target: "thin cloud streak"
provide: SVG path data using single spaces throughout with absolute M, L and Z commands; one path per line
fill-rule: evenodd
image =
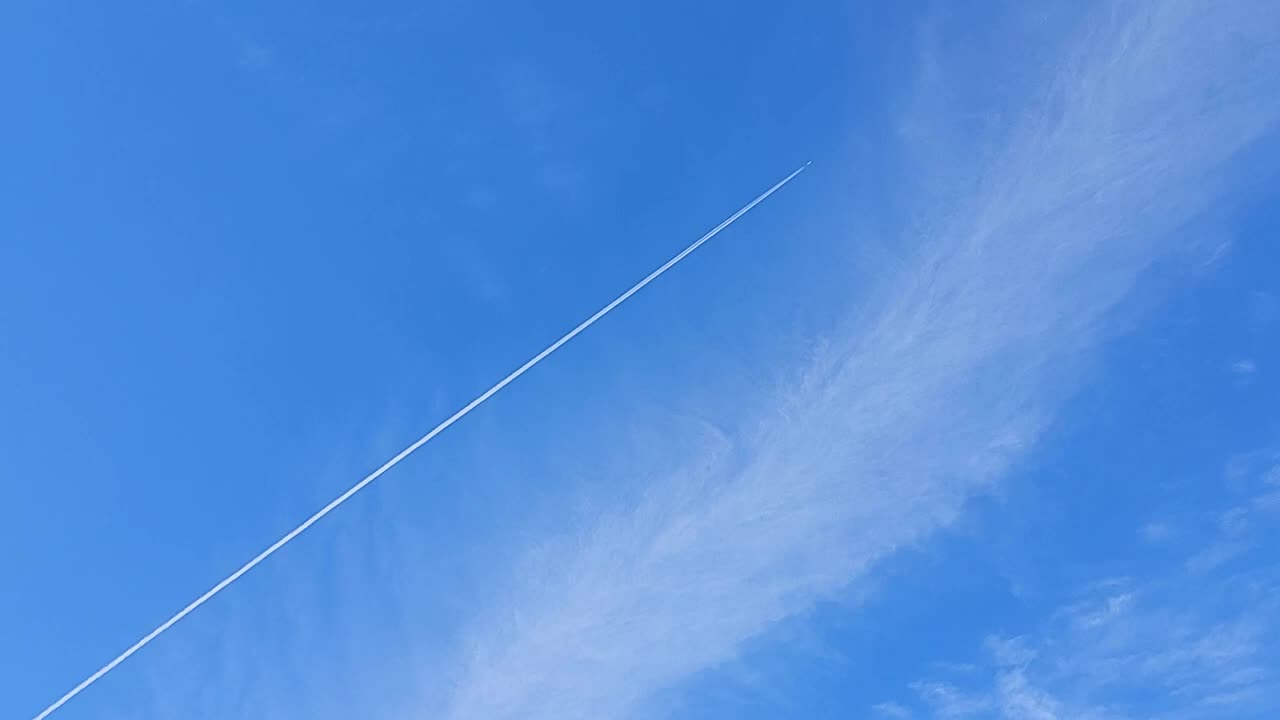
M 509 588 L 473 620 L 460 660 L 450 714 L 456 720 L 628 716 L 656 691 L 731 659 L 775 622 L 835 596 L 895 549 L 921 541 L 953 520 L 967 498 L 987 488 L 1032 445 L 1059 403 L 1070 393 L 1114 310 L 1149 267 L 1183 246 L 1171 234 L 1205 209 L 1211 177 L 1243 147 L 1271 128 L 1278 115 L 1279 82 L 1264 69 L 1274 66 L 1280 17 L 1264 3 L 1170 3 L 1117 6 L 1057 69 L 1048 96 L 1012 130 L 1004 153 L 992 162 L 975 193 L 935 236 L 919 241 L 915 262 L 877 292 L 861 321 L 852 320 L 748 435 L 720 438 L 683 464 L 689 471 L 658 480 L 633 511 L 604 516 L 591 530 L 556 538 L 516 565 Z

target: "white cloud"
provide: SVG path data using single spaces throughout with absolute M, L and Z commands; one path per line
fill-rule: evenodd
M 841 591 L 894 549 L 919 542 L 954 518 L 967 498 L 987 487 L 1034 442 L 1043 423 L 1075 383 L 1107 316 L 1149 266 L 1175 247 L 1167 235 L 1205 207 L 1215 171 L 1276 120 L 1280 81 L 1262 69 L 1274 65 L 1279 19 L 1270 4 L 1184 2 L 1121 6 L 1061 64 L 1046 100 L 1024 115 L 978 185 L 937 234 L 919 241 L 915 264 L 888 281 L 859 316 L 782 396 L 750 436 L 725 437 L 685 463 L 686 471 L 656 480 L 634 511 L 609 514 L 588 530 L 553 539 L 522 561 L 505 591 L 474 616 L 454 683 L 451 717 L 461 720 L 626 716 L 653 692 L 732 658 L 774 623 Z M 1020 668 L 999 675 L 994 703 L 1009 718 L 1058 718 L 1059 702 L 1036 688 Z M 1183 636 L 1203 654 L 1243 636 L 1226 627 L 1217 634 Z M 964 700 L 943 684 L 920 689 L 961 718 Z M 1199 668 L 1198 660 L 1169 657 L 1175 667 Z M 1104 612 L 1097 627 L 1124 633 Z M 1223 693 L 1239 685 L 1219 680 Z
M 1159 544 L 1167 541 L 1172 537 L 1174 532 L 1172 527 L 1168 523 L 1156 521 L 1152 521 L 1145 524 L 1139 529 L 1138 533 L 1142 540 L 1150 544 Z
M 912 717 L 911 711 L 899 704 L 891 702 L 883 702 L 872 706 L 873 712 L 880 717 L 887 718 L 894 720 L 907 720 Z
M 1232 372 L 1237 375 L 1251 375 L 1255 373 L 1257 369 L 1256 364 L 1253 360 L 1245 359 L 1233 363 L 1231 367 Z
M 1259 548 L 1258 525 L 1270 523 L 1272 515 L 1280 511 L 1280 491 L 1277 480 L 1280 476 L 1280 465 L 1260 464 L 1273 461 L 1273 455 L 1268 453 L 1253 453 L 1235 458 L 1228 463 L 1227 476 L 1228 484 L 1248 494 L 1243 500 L 1218 514 L 1215 522 L 1217 530 L 1213 540 L 1188 557 L 1185 567 L 1192 573 L 1202 574 L 1218 569 Z
M 988 674 L 985 682 L 962 690 L 938 680 L 921 681 L 912 686 L 921 704 L 930 710 L 932 718 L 956 717 L 954 708 L 977 708 L 974 714 L 1006 720 L 1037 720 L 1053 718 L 1171 719 L 1216 718 L 1229 711 L 1235 717 L 1257 717 L 1280 701 L 1280 680 L 1275 672 L 1273 646 L 1279 627 L 1275 620 L 1277 578 L 1219 578 L 1209 591 L 1188 576 L 1174 583 L 1158 582 L 1129 587 L 1116 596 L 1094 589 L 1079 601 L 1057 611 L 1045 627 L 1029 637 L 990 640 Z M 1024 650 L 1017 662 L 993 649 L 1013 641 Z M 950 688 L 941 704 L 936 687 Z
M 1222 513 L 1179 572 L 1158 573 L 1141 582 L 1130 579 L 1106 579 L 1081 589 L 1074 600 L 1052 612 L 1043 625 L 1024 637 L 991 637 L 985 645 L 986 669 L 978 674 L 937 671 L 910 686 L 919 703 L 936 719 L 956 717 L 955 708 L 977 708 L 974 715 L 1012 720 L 1051 718 L 1126 720 L 1207 720 L 1221 717 L 1262 718 L 1280 706 L 1280 566 L 1268 557 L 1242 568 L 1225 568 L 1225 562 L 1254 548 L 1250 537 L 1255 526 L 1267 521 L 1271 510 L 1258 500 L 1269 497 L 1269 467 L 1256 462 L 1265 452 L 1238 457 L 1229 466 L 1229 483 L 1250 485 L 1250 496 Z M 1206 563 L 1200 559 L 1224 554 L 1224 547 L 1232 551 L 1218 562 Z M 948 688 L 942 696 L 933 688 Z
M 989 697 L 974 695 L 963 691 L 951 684 L 933 681 L 914 683 L 913 688 L 935 716 L 939 718 L 965 718 L 988 715 L 995 707 L 995 701 Z

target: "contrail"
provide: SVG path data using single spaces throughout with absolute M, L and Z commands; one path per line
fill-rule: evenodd
M 296 527 L 164 622 L 35 716 L 34 720 L 43 720 L 149 643 L 244 575 L 393 467 L 578 335 L 788 183 L 810 165 L 811 160 L 761 194 L 625 292 L 421 437 L 304 521 Z

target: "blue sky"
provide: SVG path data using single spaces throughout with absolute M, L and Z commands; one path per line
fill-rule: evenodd
M 1280 711 L 1280 291 L 1276 170 L 1280 155 L 1280 11 L 1263 1 L 1153 3 L 858 4 L 510 3 L 39 3 L 0 9 L 6 149 L 0 184 L 0 639 L 0 717 L 30 717 L 344 489 L 788 172 L 815 161 L 797 180 L 673 271 L 58 711 L 54 718 L 994 718 L 1267 718 Z

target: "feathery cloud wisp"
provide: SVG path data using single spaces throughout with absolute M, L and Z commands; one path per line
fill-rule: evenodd
M 727 660 L 774 623 L 842 590 L 893 549 L 919 541 L 955 517 L 966 498 L 990 485 L 1031 443 L 1071 387 L 1110 310 L 1123 300 L 1145 269 L 1176 247 L 1169 234 L 1205 208 L 1210 175 L 1276 120 L 1280 82 L 1258 69 L 1275 62 L 1277 12 L 1263 3 L 1187 3 L 1124 7 L 1104 19 L 1054 74 L 1050 95 L 1012 129 L 1005 150 L 984 173 L 978 190 L 935 236 L 921 240 L 915 263 L 882 288 L 862 321 L 835 339 L 749 437 L 723 437 L 687 464 L 689 470 L 658 481 L 634 511 L 605 517 L 590 531 L 561 538 L 523 564 L 502 599 L 475 617 L 455 684 L 451 716 L 463 720 L 487 718 L 615 717 L 632 712 L 649 693 Z
M 1098 582 L 1079 591 L 1072 601 L 1052 612 L 1042 626 L 1019 638 L 990 637 L 986 644 L 987 665 L 975 687 L 973 674 L 958 681 L 928 679 L 911 685 L 926 718 L 998 717 L 1004 720 L 1054 720 L 1058 718 L 1194 720 L 1222 717 L 1270 717 L 1280 699 L 1280 679 L 1275 668 L 1280 624 L 1276 620 L 1280 574 L 1268 558 L 1244 570 L 1220 567 L 1173 571 L 1139 581 L 1122 579 Z M 1228 511 L 1233 525 L 1272 522 L 1275 510 L 1266 503 L 1270 493 L 1264 476 L 1249 501 Z M 1239 544 L 1237 527 L 1221 526 L 1201 543 L 1212 549 L 1227 538 Z

